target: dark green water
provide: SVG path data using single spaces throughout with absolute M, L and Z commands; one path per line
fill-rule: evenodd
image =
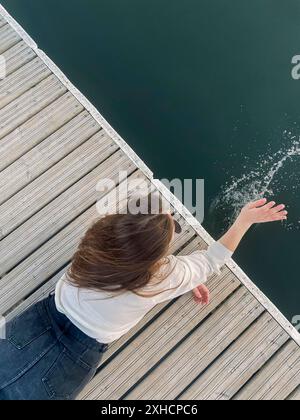
M 209 211 L 212 202 L 222 191 L 224 184 L 260 167 L 255 179 L 260 182 L 269 165 L 260 156 L 270 156 L 289 147 L 292 135 L 283 135 L 284 130 L 291 131 L 298 139 L 300 132 L 300 82 L 291 78 L 291 58 L 300 52 L 300 2 L 296 0 L 95 0 L 2 0 L 2 3 L 67 75 L 99 109 L 106 118 L 153 170 L 157 178 L 204 178 L 206 183 L 206 214 L 205 227 L 217 238 L 224 227 L 224 219 L 231 209 Z M 275 199 L 286 202 L 290 208 L 292 226 L 272 225 L 259 226 L 253 229 L 236 254 L 236 260 L 257 284 L 290 319 L 300 313 L 299 300 L 300 291 L 298 258 L 300 205 L 299 178 L 299 157 L 285 161 L 283 168 L 273 181 Z M 242 189 L 247 192 L 248 180 Z M 248 189 L 253 187 L 251 178 Z

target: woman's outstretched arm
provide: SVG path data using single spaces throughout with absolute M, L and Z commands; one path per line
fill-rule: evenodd
M 253 224 L 287 220 L 288 213 L 285 209 L 285 204 L 278 205 L 273 201 L 268 203 L 266 199 L 262 199 L 245 206 L 233 225 L 219 241 L 224 246 L 231 252 L 235 252 L 245 234 L 251 228 Z M 203 283 L 193 290 L 194 298 L 197 303 L 204 304 L 208 304 L 210 301 L 210 293 L 207 287 Z

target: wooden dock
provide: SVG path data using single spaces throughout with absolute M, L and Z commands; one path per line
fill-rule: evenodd
M 117 179 L 120 171 L 127 171 L 129 180 L 146 181 L 165 197 L 166 190 L 147 167 L 90 103 L 69 81 L 46 55 L 4 9 L 0 6 L 0 55 L 4 56 L 7 64 L 7 74 L 0 84 L 0 312 L 10 319 L 53 290 L 56 282 L 65 271 L 83 233 L 97 215 L 95 203 L 106 198 L 115 191 L 97 192 L 95 187 L 100 178 Z M 196 305 L 190 293 L 156 307 L 128 334 L 109 346 L 96 376 L 81 395 L 81 399 L 114 400 L 118 399 L 239 400 L 300 400 L 300 335 L 232 260 L 222 271 L 221 275 L 212 277 L 208 283 L 213 297 L 208 307 Z M 178 202 L 174 206 L 174 213 L 184 229 L 176 238 L 171 251 L 176 254 L 187 254 L 197 249 L 203 249 L 213 240 L 198 223 L 188 224 L 190 215 L 186 209 L 181 209 Z

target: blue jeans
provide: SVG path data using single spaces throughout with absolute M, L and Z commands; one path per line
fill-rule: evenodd
M 0 340 L 0 400 L 73 400 L 94 376 L 103 354 L 107 350 L 108 344 L 102 344 L 87 336 L 76 327 L 62 314 L 57 311 L 53 294 L 48 298 L 34 305 L 21 315 L 10 322 L 7 328 L 7 340 Z

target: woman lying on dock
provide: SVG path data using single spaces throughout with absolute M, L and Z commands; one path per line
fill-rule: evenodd
M 197 251 L 187 256 L 169 256 L 169 250 L 175 234 L 182 230 L 170 213 L 132 215 L 128 214 L 109 215 L 95 222 L 87 232 L 81 242 L 68 271 L 57 284 L 55 292 L 7 324 L 7 340 L 0 340 L 0 400 L 56 400 L 75 399 L 93 377 L 109 344 L 128 332 L 157 304 L 193 291 L 196 302 L 205 305 L 209 304 L 210 294 L 205 284 L 208 278 L 219 270 L 231 257 L 243 237 L 253 224 L 284 220 L 288 218 L 284 206 L 263 199 L 245 206 L 234 224 L 218 242 L 214 242 L 206 251 Z

